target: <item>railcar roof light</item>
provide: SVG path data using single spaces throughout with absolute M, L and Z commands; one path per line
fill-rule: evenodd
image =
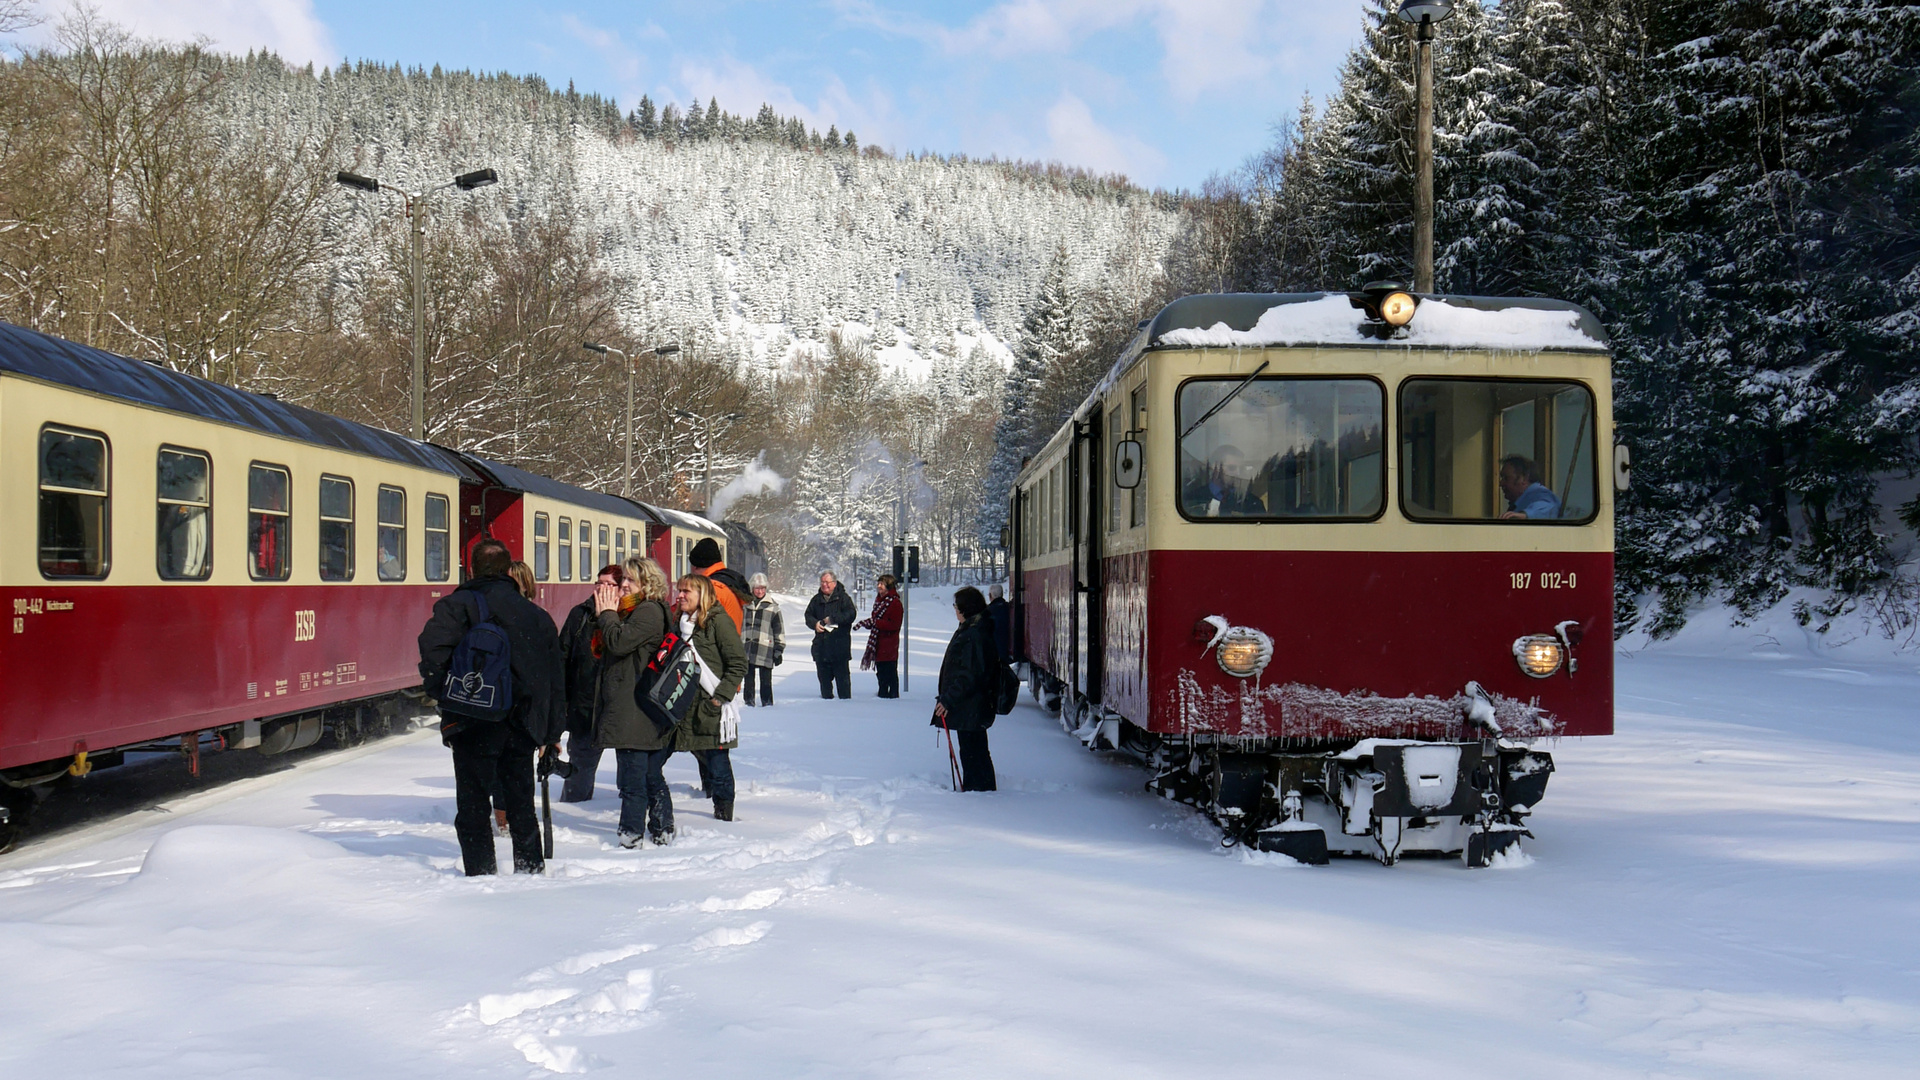
M 1550 677 L 1561 667 L 1566 655 L 1566 648 L 1554 635 L 1534 634 L 1516 639 L 1512 647 L 1513 655 L 1522 672 L 1532 678 L 1543 679 Z
M 1381 319 L 1395 328 L 1404 326 L 1412 319 L 1418 302 L 1411 294 L 1403 291 L 1393 291 L 1379 301 L 1379 311 Z

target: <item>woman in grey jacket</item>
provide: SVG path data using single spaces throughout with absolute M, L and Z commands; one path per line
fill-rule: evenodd
M 708 790 L 714 800 L 714 814 L 717 820 L 734 820 L 735 784 L 728 751 L 738 744 L 739 704 L 734 700 L 748 671 L 746 653 L 736 626 L 717 600 L 714 583 L 702 575 L 688 575 L 680 580 L 680 632 L 687 637 L 702 666 L 701 692 L 692 711 L 674 732 L 675 748 L 693 753 L 705 763 L 709 775 Z
M 631 849 L 649 835 L 656 844 L 670 843 L 673 832 L 673 808 L 661 770 L 672 752 L 671 739 L 638 704 L 636 691 L 669 626 L 665 574 L 652 559 L 630 558 L 622 566 L 624 580 L 621 586 L 595 586 L 596 631 L 592 647 L 601 664 L 595 721 L 595 746 L 615 751 L 621 810 L 618 832 L 620 844 Z

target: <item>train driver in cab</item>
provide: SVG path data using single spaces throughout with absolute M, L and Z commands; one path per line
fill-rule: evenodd
M 1262 499 L 1251 490 L 1256 469 L 1247 462 L 1245 454 L 1234 444 L 1223 444 L 1210 453 L 1204 475 L 1194 475 L 1183 495 L 1187 511 L 1191 516 L 1212 517 L 1265 516 L 1267 509 Z
M 1562 512 L 1562 500 L 1540 481 L 1538 470 L 1530 459 L 1520 455 L 1510 455 L 1500 461 L 1498 485 L 1509 503 L 1509 508 L 1500 515 L 1503 520 L 1558 519 Z

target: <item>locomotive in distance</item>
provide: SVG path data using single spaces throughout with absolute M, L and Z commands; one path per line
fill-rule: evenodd
M 16 842 L 32 810 L 59 780 L 121 763 L 130 750 L 183 752 L 196 772 L 203 747 L 281 753 L 312 745 L 327 731 L 351 744 L 421 710 L 401 693 L 418 685 L 415 639 L 435 600 L 457 585 L 471 547 L 487 536 L 499 539 L 535 570 L 539 603 L 558 619 L 588 595 L 600 565 L 647 554 L 678 574 L 695 542 L 709 537 L 728 550 L 728 532 L 702 517 L 580 488 L 506 465 L 5 324 L 0 324 L 0 582 L 9 617 L 0 644 L 0 850 Z
M 1013 649 L 1034 692 L 1089 748 L 1124 751 L 1152 768 L 1151 790 L 1201 808 L 1223 828 L 1223 839 L 1323 864 L 1331 853 L 1368 855 L 1390 864 L 1410 852 L 1460 856 L 1477 867 L 1513 852 L 1554 768 L 1542 740 L 1612 733 L 1613 496 L 1628 485 L 1627 448 L 1613 445 L 1609 339 L 1591 313 L 1562 301 L 1414 294 L 1387 282 L 1357 293 L 1204 295 L 1175 300 L 1139 331 L 1086 401 L 1016 476 L 1005 533 L 1013 572 Z

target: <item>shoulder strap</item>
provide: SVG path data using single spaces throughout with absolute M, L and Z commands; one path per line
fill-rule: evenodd
M 479 622 L 491 621 L 490 611 L 482 593 L 479 589 L 469 590 L 477 606 L 479 615 Z

